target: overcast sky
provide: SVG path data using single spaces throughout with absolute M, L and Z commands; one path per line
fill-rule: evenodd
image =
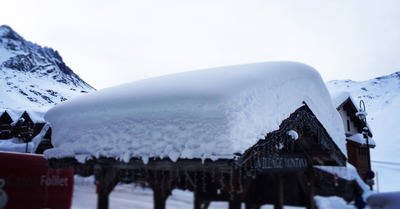
M 245 0 L 241 1 L 231 0 L 145 0 L 141 1 L 129 0 L 125 1 L 95 0 L 1 0 L 0 25 L 7 24 L 23 37 L 28 40 L 57 50 L 71 69 L 87 82 L 98 89 L 155 76 L 212 67 L 257 62 L 283 60 L 298 61 L 312 66 L 320 72 L 324 80 L 344 79 L 363 80 L 400 71 L 400 1 L 396 0 L 265 0 L 261 1 Z

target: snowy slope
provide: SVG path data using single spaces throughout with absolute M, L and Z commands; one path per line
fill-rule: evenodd
M 380 77 L 365 81 L 358 82 L 349 80 L 327 82 L 328 89 L 335 91 L 341 90 L 350 92 L 350 93 L 358 105 L 360 99 L 364 100 L 368 114 L 367 119 L 373 134 L 373 138 L 376 143 L 376 147 L 371 150 L 372 170 L 377 171 L 380 185 L 380 191 L 400 191 L 400 146 L 398 145 L 400 141 L 400 136 L 398 133 L 400 121 L 400 71 L 389 75 Z
M 95 90 L 75 74 L 63 61 L 58 52 L 50 48 L 40 46 L 31 42 L 25 40 L 8 26 L 0 26 L 0 109 L 47 109 L 56 104 L 81 94 Z

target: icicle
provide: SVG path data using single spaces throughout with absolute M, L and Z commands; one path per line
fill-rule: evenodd
M 158 177 L 157 172 L 158 168 L 156 167 L 153 175 L 154 177 L 154 181 L 155 185 L 158 185 L 158 179 L 157 175 Z
M 189 175 L 187 171 L 187 170 L 186 166 L 184 170 L 185 176 L 185 189 L 188 189 L 188 181 Z
M 203 163 L 203 167 L 202 180 L 203 184 L 202 187 L 202 191 L 205 192 L 206 192 L 206 174 L 204 165 Z
M 179 185 L 181 183 L 180 170 L 179 168 L 176 168 L 176 176 L 178 180 Z
M 221 190 L 223 190 L 225 186 L 224 179 L 224 174 L 222 169 L 219 171 L 221 172 L 221 176 L 220 180 Z
M 229 196 L 230 194 L 230 199 L 233 200 L 234 198 L 234 192 L 233 177 L 233 172 L 234 174 L 233 170 L 233 166 L 231 169 L 230 176 L 230 182 L 229 180 L 230 187 Z
M 239 189 L 238 193 L 242 193 L 243 191 L 242 182 L 243 184 L 242 179 L 242 170 L 243 169 L 239 168 Z
M 195 171 L 194 174 L 194 189 L 196 192 L 197 188 L 197 182 L 198 184 L 197 177 L 197 171 Z
M 161 172 L 161 188 L 162 196 L 165 196 L 165 190 L 164 185 L 165 187 L 164 183 L 165 185 L 165 174 L 163 169 Z
M 212 179 L 211 178 L 212 183 L 215 183 L 215 169 L 216 168 L 212 167 L 212 172 L 211 177 Z
M 251 169 L 252 177 L 254 180 L 256 177 L 255 162 L 254 158 L 251 158 L 252 162 L 253 161 L 251 165 Z
M 250 164 L 249 166 L 247 162 L 244 167 L 246 172 L 246 177 L 252 176 L 251 175 L 251 174 L 250 170 L 252 170 L 248 168 L 250 167 L 251 169 L 250 165 L 251 166 Z
M 172 173 L 172 168 L 171 166 L 168 174 L 169 178 L 168 185 L 168 187 L 171 191 L 172 189 L 172 179 L 173 181 L 172 175 L 173 171 Z

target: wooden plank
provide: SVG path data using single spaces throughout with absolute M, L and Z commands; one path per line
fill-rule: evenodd
M 314 209 L 315 207 L 314 197 L 315 193 L 314 176 L 314 171 L 312 167 L 310 167 L 307 174 L 308 174 L 308 181 L 309 187 L 308 185 L 309 190 L 308 195 L 308 200 L 307 209 Z

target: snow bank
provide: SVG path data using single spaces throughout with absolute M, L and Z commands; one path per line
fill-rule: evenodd
M 21 140 L 17 138 L 13 138 L 5 140 L 0 140 L 0 151 L 4 151 L 15 152 L 24 153 L 26 152 L 26 148 L 28 145 L 28 152 L 33 152 L 34 146 L 34 145 L 32 142 L 26 143 Z
M 55 106 L 46 113 L 45 119 L 51 123 L 53 132 L 52 141 L 55 148 L 45 151 L 45 158 L 57 158 L 79 156 L 80 160 L 86 158 L 104 156 L 118 158 L 127 161 L 132 157 L 142 158 L 146 163 L 149 158 L 170 158 L 173 162 L 180 158 L 190 159 L 195 158 L 208 159 L 232 158 L 234 153 L 242 153 L 270 132 L 278 129 L 282 121 L 306 102 L 341 150 L 346 155 L 344 130 L 341 118 L 333 106 L 327 89 L 318 72 L 311 67 L 303 64 L 291 62 L 269 62 L 223 67 L 187 72 L 138 81 L 101 90 L 77 97 Z
M 384 193 L 374 194 L 368 197 L 367 201 L 367 205 L 368 205 L 370 209 L 396 209 L 400 208 L 400 192 L 391 192 L 389 193 Z
M 349 205 L 345 200 L 340 197 L 335 196 L 327 197 L 319 196 L 315 196 L 314 198 L 317 208 L 324 209 L 355 209 L 357 208 L 353 205 Z
M 355 134 L 347 138 L 348 139 L 351 141 L 353 141 L 363 145 L 366 145 L 366 140 L 363 135 L 364 134 L 357 133 L 359 134 Z M 374 147 L 376 146 L 376 142 L 370 137 L 368 137 L 368 143 L 369 145 Z
M 359 175 L 357 171 L 354 166 L 348 163 L 347 162 L 346 167 L 340 166 L 314 166 L 314 168 L 316 168 L 326 172 L 333 175 L 337 174 L 339 178 L 349 181 L 355 180 L 360 187 L 363 191 L 363 197 L 365 201 L 370 194 L 371 196 L 371 192 L 369 189 L 368 185 L 366 185 Z
M 335 108 L 339 107 L 341 104 L 349 98 L 350 98 L 354 105 L 355 104 L 356 104 L 353 100 L 349 92 L 345 91 L 335 91 L 337 90 L 330 89 L 329 92 L 331 96 L 332 101 Z

